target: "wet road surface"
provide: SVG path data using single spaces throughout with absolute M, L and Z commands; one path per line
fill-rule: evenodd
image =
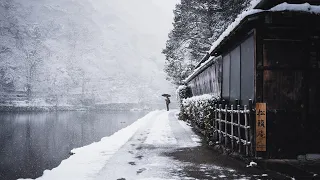
M 192 128 L 185 123 L 178 120 L 175 115 L 176 111 L 160 112 L 154 115 L 151 120 L 144 124 L 124 146 L 107 161 L 105 165 L 94 179 L 101 180 L 135 180 L 139 179 L 160 180 L 177 180 L 184 179 L 189 180 L 204 179 L 208 180 L 215 179 L 284 179 L 282 177 L 257 168 L 247 168 L 245 163 L 214 151 L 201 142 L 200 137 L 193 132 Z

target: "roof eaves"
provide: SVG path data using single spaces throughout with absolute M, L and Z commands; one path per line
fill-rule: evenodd
M 208 59 L 208 60 L 201 64 L 201 66 L 195 69 L 192 74 L 187 77 L 184 81 L 186 83 L 190 82 L 193 79 L 205 69 L 209 66 L 217 61 L 217 60 L 223 58 L 220 56 L 217 57 L 211 56 Z
M 249 14 L 238 20 L 238 22 L 235 21 L 236 24 L 234 24 L 232 23 L 223 34 L 221 34 L 219 38 L 213 44 L 209 52 L 207 52 L 211 55 L 215 55 L 216 51 L 228 40 L 234 35 L 243 24 L 249 21 L 257 20 L 256 19 L 251 17 L 255 16 L 260 15 L 260 14 L 264 12 L 264 11 L 257 10 L 259 11 L 255 11 L 255 13 Z
M 205 56 L 203 56 L 203 58 L 201 60 L 195 67 L 196 68 L 201 67 L 199 66 L 210 58 L 210 54 L 207 52 Z

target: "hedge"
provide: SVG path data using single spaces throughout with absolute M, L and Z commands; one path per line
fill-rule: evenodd
M 184 95 L 188 92 L 188 87 L 186 86 L 180 86 L 177 91 L 177 94 L 179 98 L 180 102 L 180 108 L 179 119 L 191 123 L 191 125 L 198 128 L 203 134 L 208 142 L 210 142 L 212 138 L 213 132 L 213 121 L 212 121 L 214 113 L 214 107 L 215 101 L 216 103 L 218 99 L 219 98 L 209 94 L 205 94 L 200 96 L 196 96 L 188 98 Z

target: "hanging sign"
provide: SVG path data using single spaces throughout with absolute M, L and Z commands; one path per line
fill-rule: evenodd
M 266 150 L 266 111 L 266 103 L 256 103 L 256 151 L 263 152 L 267 151 Z

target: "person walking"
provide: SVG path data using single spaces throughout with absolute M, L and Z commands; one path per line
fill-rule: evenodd
M 169 97 L 167 96 L 165 100 L 166 102 L 167 111 L 169 111 L 169 107 L 170 101 Z

